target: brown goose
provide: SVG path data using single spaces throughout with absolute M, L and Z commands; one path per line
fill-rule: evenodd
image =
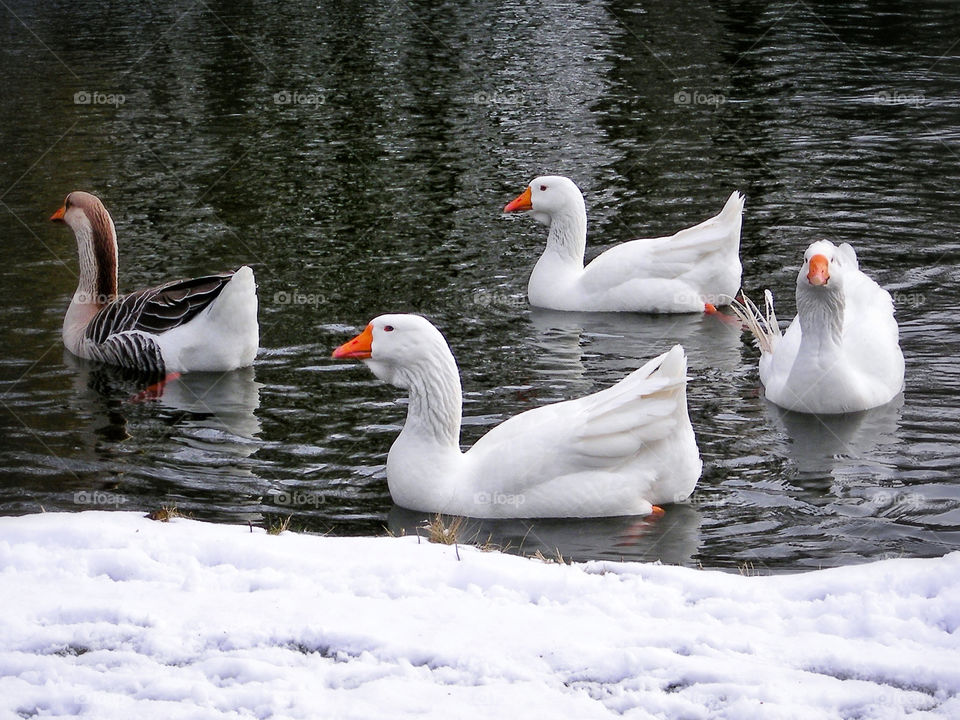
M 100 199 L 90 193 L 75 191 L 67 196 L 62 207 L 51 216 L 52 221 L 66 223 L 75 233 L 79 257 L 79 284 L 64 319 L 62 337 L 67 349 L 80 357 L 156 374 L 195 371 L 227 371 L 252 364 L 259 345 L 258 303 L 253 272 L 247 265 L 234 271 L 186 280 L 177 280 L 122 296 L 118 294 L 118 258 L 115 225 Z

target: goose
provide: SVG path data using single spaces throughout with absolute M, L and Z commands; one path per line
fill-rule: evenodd
M 734 190 L 721 212 L 715 217 L 668 237 L 635 240 L 618 245 L 604 252 L 584 267 L 587 219 L 583 195 L 573 181 L 564 176 L 542 176 L 534 179 L 520 195 L 504 207 L 504 213 L 527 211 L 539 222 L 549 227 L 546 248 L 533 270 L 528 283 L 528 299 L 532 305 L 554 310 L 662 313 L 692 313 L 712 309 L 724 297 L 734 295 L 740 286 L 742 270 L 739 255 L 743 195 Z
M 408 391 L 409 399 L 406 422 L 389 451 L 386 468 L 389 491 L 396 505 L 416 511 L 484 518 L 579 517 L 646 515 L 657 512 L 656 504 L 680 502 L 691 494 L 703 468 L 686 406 L 686 357 L 680 345 L 650 361 L 611 387 L 591 395 L 526 411 L 493 428 L 464 453 L 460 447 L 462 401 L 459 368 L 442 333 L 422 315 L 386 314 L 373 319 L 359 335 L 332 351 L 333 358 L 362 360 L 378 379 Z
M 764 291 L 765 308 L 763 312 L 747 297 L 730 305 L 755 337 L 761 352 L 759 371 L 767 399 L 786 410 L 823 415 L 857 412 L 884 405 L 896 397 L 904 387 L 904 359 L 900 348 L 892 298 L 889 293 L 861 271 L 854 248 L 845 242 L 838 247 L 828 240 L 818 240 L 807 248 L 796 282 L 797 315 L 785 332 L 781 333 L 773 307 L 773 297 L 769 290 Z
M 73 191 L 49 220 L 68 225 L 75 234 L 79 258 L 79 282 L 65 316 L 62 329 L 63 341 L 68 350 L 79 357 L 157 375 L 197 371 L 227 371 L 252 365 L 259 343 L 256 285 L 251 267 L 185 280 L 177 280 L 122 296 L 118 294 L 118 254 L 114 221 L 99 198 L 87 192 Z

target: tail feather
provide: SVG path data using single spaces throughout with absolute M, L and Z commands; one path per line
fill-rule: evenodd
M 762 353 L 768 353 L 772 352 L 776 343 L 782 336 L 774 309 L 772 294 L 768 288 L 764 293 L 765 308 L 762 312 L 754 302 L 748 298 L 742 289 L 740 295 L 742 300 L 731 298 L 730 308 L 740 319 L 746 328 L 754 335 L 756 342 Z
M 742 214 L 745 200 L 745 196 L 740 191 L 736 190 L 732 192 L 720 214 L 719 217 L 724 220 L 733 216 L 738 216 Z

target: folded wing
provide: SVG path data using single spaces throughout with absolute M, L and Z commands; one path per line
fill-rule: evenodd
M 504 422 L 479 440 L 466 456 L 475 458 L 500 492 L 533 492 L 539 484 L 554 483 L 559 479 L 606 482 L 604 476 L 621 473 L 627 478 L 644 474 L 652 467 L 667 467 L 673 458 L 657 456 L 671 451 L 660 447 L 663 440 L 685 434 L 689 424 L 686 408 L 686 360 L 682 347 L 676 346 L 668 352 L 650 361 L 615 385 L 596 394 L 527 411 Z M 691 429 L 689 448 L 697 455 Z M 641 486 L 648 480 L 636 477 Z
M 137 331 L 150 334 L 159 334 L 185 324 L 205 309 L 216 299 L 233 276 L 233 271 L 219 274 L 184 280 L 173 281 L 157 287 L 137 291 L 111 302 L 101 309 L 87 327 L 86 337 L 97 345 L 105 343 L 113 335 L 124 332 Z

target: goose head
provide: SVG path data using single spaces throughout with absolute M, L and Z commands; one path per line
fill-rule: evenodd
M 51 221 L 65 224 L 73 230 L 77 243 L 80 266 L 80 293 L 93 296 L 95 304 L 103 304 L 117 295 L 117 270 L 118 258 L 115 227 L 112 219 L 100 199 L 94 195 L 83 191 L 74 191 L 67 195 L 62 206 L 50 217 Z
M 94 224 L 100 218 L 104 215 L 109 216 L 101 200 L 95 195 L 82 191 L 73 191 L 67 195 L 62 206 L 50 217 L 50 221 L 64 223 L 75 231 Z
M 805 252 L 804 260 L 797 277 L 798 292 L 811 293 L 842 293 L 845 274 L 851 270 L 857 270 L 857 261 L 855 252 L 849 244 L 844 243 L 838 247 L 828 240 L 822 240 L 812 243 Z
M 438 366 L 453 363 L 452 355 L 446 342 L 439 330 L 422 316 L 409 314 L 388 314 L 379 316 L 368 323 L 363 332 L 334 350 L 331 357 L 342 359 L 358 359 L 363 361 L 380 380 L 402 388 L 409 388 L 413 376 L 430 376 L 439 370 Z
M 585 215 L 585 206 L 582 192 L 571 179 L 561 176 L 541 176 L 532 180 L 524 192 L 504 207 L 504 213 L 525 211 L 529 211 L 533 218 L 542 224 L 549 226 L 557 217 L 570 216 L 578 218 Z

